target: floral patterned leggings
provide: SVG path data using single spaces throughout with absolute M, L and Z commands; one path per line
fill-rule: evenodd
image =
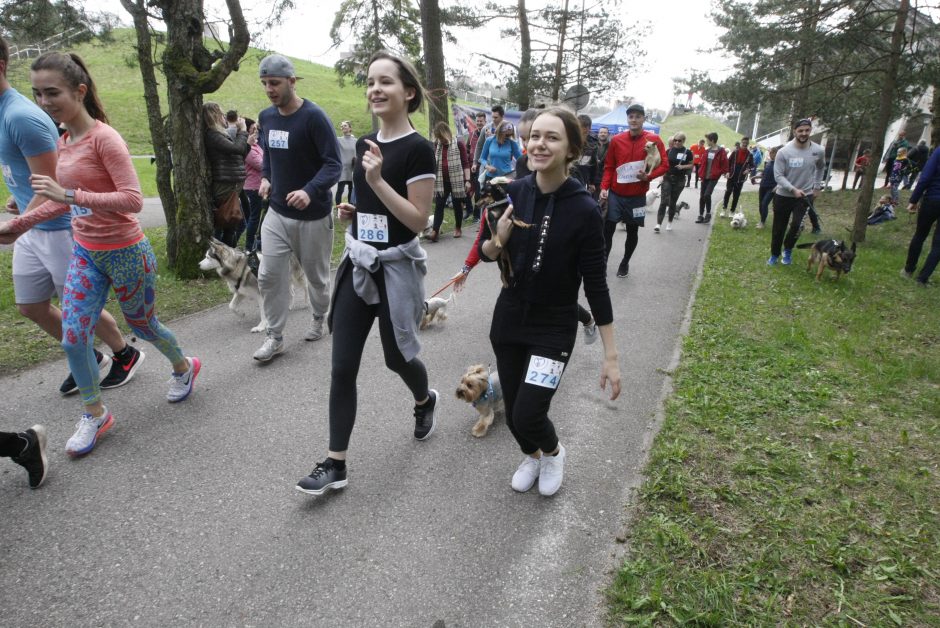
M 85 406 L 100 401 L 99 374 L 93 348 L 95 327 L 107 300 L 109 288 L 113 288 L 126 321 L 135 335 L 150 342 L 174 364 L 182 361 L 184 356 L 173 333 L 159 322 L 155 314 L 156 259 L 149 241 L 145 238 L 135 244 L 121 249 L 98 251 L 88 250 L 76 242 L 63 291 L 62 313 L 63 335 L 62 345 L 67 355 L 69 365 Z

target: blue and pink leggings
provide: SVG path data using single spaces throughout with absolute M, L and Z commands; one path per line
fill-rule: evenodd
M 99 374 L 93 348 L 95 327 L 107 300 L 109 288 L 113 289 L 126 321 L 135 335 L 151 343 L 174 364 L 183 360 L 184 356 L 173 333 L 159 322 L 155 314 L 156 259 L 149 241 L 145 238 L 138 243 L 121 249 L 101 251 L 88 250 L 76 242 L 63 291 L 62 313 L 63 335 L 62 345 L 67 355 L 69 365 L 85 406 L 100 401 Z

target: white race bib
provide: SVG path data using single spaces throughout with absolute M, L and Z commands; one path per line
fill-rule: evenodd
M 617 182 L 622 184 L 638 182 L 637 174 L 645 169 L 645 160 L 639 160 L 641 161 L 628 162 L 621 165 L 616 169 L 617 175 Z
M 632 209 L 633 218 L 640 218 L 645 217 L 645 206 L 643 207 L 636 207 Z
M 804 163 L 804 157 L 792 157 L 788 159 L 788 166 L 791 168 L 799 168 L 803 167 Z
M 289 132 L 281 130 L 269 130 L 268 139 L 268 148 L 285 149 L 289 149 Z
M 360 241 L 385 243 L 389 243 L 388 221 L 388 217 L 384 215 L 357 212 L 358 228 L 358 238 Z
M 73 218 L 85 217 L 93 215 L 93 211 L 89 208 L 76 205 L 72 204 L 70 207 L 70 213 Z
M 565 366 L 562 362 L 539 356 L 531 356 L 526 375 L 526 383 L 552 389 L 557 389 Z

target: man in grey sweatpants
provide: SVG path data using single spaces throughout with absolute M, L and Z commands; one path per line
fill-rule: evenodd
M 772 226 L 771 255 L 766 264 L 772 266 L 776 264 L 781 255 L 781 245 L 783 249 L 781 263 L 788 266 L 792 261 L 792 249 L 796 243 L 802 221 L 807 210 L 822 187 L 825 168 L 824 151 L 820 145 L 811 141 L 812 123 L 811 119 L 801 119 L 794 124 L 794 138 L 778 151 L 774 164 L 774 174 L 777 186 L 773 199 L 774 216 Z
M 268 326 L 266 341 L 253 355 L 256 361 L 267 362 L 284 350 L 283 333 L 290 304 L 291 256 L 296 255 L 307 277 L 309 295 L 313 308 L 313 319 L 304 339 L 312 341 L 322 338 L 324 321 L 329 305 L 330 265 L 333 237 L 332 199 L 331 188 L 339 180 L 342 168 L 339 148 L 332 122 L 321 108 L 296 94 L 296 78 L 292 63 L 283 56 L 274 54 L 263 58 L 259 68 L 261 82 L 272 105 L 259 114 L 259 140 L 264 152 L 259 195 L 270 200 L 269 210 L 261 229 L 263 255 L 259 271 L 259 285 Z

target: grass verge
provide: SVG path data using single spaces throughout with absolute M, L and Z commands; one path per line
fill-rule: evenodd
M 8 374 L 48 360 L 64 357 L 60 345 L 31 322 L 20 315 L 16 309 L 11 275 L 12 251 L 4 250 L 0 252 L 0 331 L 0 374 Z M 229 293 L 224 283 L 213 274 L 205 279 L 183 281 L 176 279 L 173 273 L 167 271 L 165 234 L 167 229 L 160 227 L 144 229 L 158 258 L 157 301 L 159 318 L 165 322 L 224 302 L 229 299 Z M 116 318 L 125 334 L 130 336 L 130 332 L 113 297 L 108 303 L 107 308 Z
M 806 270 L 807 251 L 795 251 L 793 266 L 767 267 L 770 232 L 754 230 L 756 195 L 742 195 L 752 227 L 733 232 L 725 219 L 715 225 L 689 332 L 662 428 L 654 443 L 629 536 L 630 552 L 608 593 L 611 624 L 726 626 L 733 625 L 940 626 L 940 474 L 940 289 L 920 289 L 899 275 L 914 226 L 905 214 L 892 223 L 870 228 L 852 273 L 835 283 L 828 276 L 818 284 Z M 843 238 L 852 219 L 855 192 L 825 194 L 819 201 L 825 236 Z

